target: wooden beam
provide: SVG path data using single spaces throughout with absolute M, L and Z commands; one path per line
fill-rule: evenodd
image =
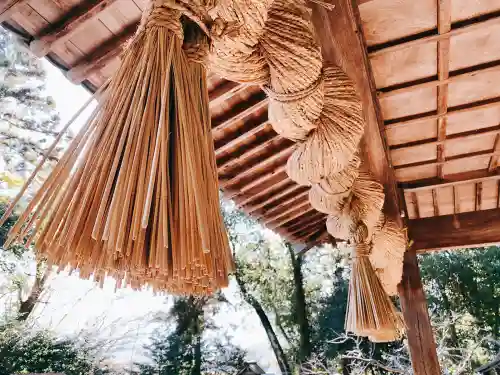
M 412 144 L 401 144 L 390 147 L 391 153 L 395 150 L 402 150 L 400 149 L 412 150 L 410 149 L 418 150 L 418 148 L 423 146 L 440 145 L 444 146 L 447 143 L 451 141 L 463 140 L 464 141 L 487 136 L 495 136 L 500 134 L 500 126 L 497 125 L 493 127 L 478 129 L 461 133 L 457 133 L 450 137 L 446 137 L 440 140 L 426 140 L 415 142 L 410 143 Z M 500 151 L 500 146 L 499 148 L 495 147 L 495 150 Z
M 288 183 L 282 184 L 285 188 L 282 190 L 273 189 L 266 197 L 260 197 L 260 202 L 256 203 L 244 205 L 250 213 L 257 212 L 265 212 L 268 206 L 274 207 L 276 205 L 274 203 L 287 195 L 293 197 L 300 193 L 304 191 L 308 191 L 309 188 L 296 184 L 290 180 Z
M 413 242 L 413 249 L 420 253 L 447 249 L 488 246 L 489 245 L 500 243 L 500 209 L 485 210 L 469 212 L 463 212 L 456 215 L 449 215 L 418 219 L 410 220 L 409 225 L 409 237 Z M 458 229 L 454 220 L 458 220 L 459 225 Z
M 403 43 L 398 44 L 388 47 L 379 49 L 369 54 L 369 58 L 379 55 L 391 52 L 396 52 L 408 48 L 424 44 L 441 41 L 452 37 L 477 30 L 490 27 L 496 25 L 500 23 L 500 16 L 496 16 L 487 20 L 470 24 L 460 27 L 455 28 L 446 33 L 441 34 L 437 34 L 416 39 Z
M 245 195 L 252 199 L 256 195 L 270 188 L 284 180 L 288 179 L 286 172 L 286 166 L 284 165 L 279 166 L 279 167 L 271 169 L 261 176 L 257 178 L 250 183 L 244 187 L 239 189 L 233 188 L 226 188 L 225 191 L 227 199 L 232 199 L 236 197 Z
M 263 217 L 265 225 L 269 225 L 272 223 L 277 222 L 277 226 L 281 226 L 279 223 L 283 222 L 284 217 L 285 222 L 290 221 L 288 215 L 295 212 L 300 209 L 302 212 L 304 208 L 311 209 L 310 203 L 308 197 L 304 194 L 301 198 L 289 205 L 285 208 L 272 215 L 267 215 L 266 213 Z
M 419 167 L 424 166 L 435 166 L 444 165 L 450 162 L 474 160 L 475 159 L 496 156 L 500 156 L 500 151 L 491 152 L 489 151 L 482 151 L 477 153 L 469 154 L 462 154 L 447 158 L 443 161 L 433 160 L 435 161 L 425 161 L 406 164 L 394 166 L 395 170 L 407 169 Z
M 443 81 L 449 79 L 449 61 L 450 39 L 449 38 L 438 41 L 437 65 L 438 67 L 438 80 Z M 451 28 L 451 0 L 438 0 L 438 30 L 439 34 L 445 34 L 450 32 Z M 437 114 L 442 115 L 446 113 L 448 108 L 448 84 L 443 84 L 438 87 L 437 98 Z M 443 116 L 438 120 L 437 127 L 438 141 L 444 141 L 446 139 L 447 117 Z M 445 147 L 444 143 L 437 146 L 437 155 L 438 161 L 445 161 Z M 438 165 L 438 177 L 444 178 L 444 169 L 443 165 Z
M 385 130 L 392 129 L 403 126 L 414 125 L 425 121 L 434 120 L 454 114 L 458 114 L 467 113 L 467 112 L 484 110 L 500 106 L 500 97 L 496 97 L 498 98 L 489 99 L 485 101 L 472 102 L 462 106 L 458 109 L 454 109 L 450 110 L 445 114 L 438 115 L 436 114 L 419 116 L 408 120 L 389 120 L 385 126 Z
M 453 181 L 444 181 L 439 183 L 429 184 L 408 188 L 404 187 L 405 193 L 432 190 L 437 188 L 441 188 L 453 186 L 454 187 L 462 185 L 470 184 L 487 181 L 496 181 L 500 180 L 500 175 L 492 175 L 486 172 L 484 177 L 469 178 L 461 179 Z
M 97 18 L 99 14 L 115 4 L 117 0 L 87 0 L 70 10 L 65 14 L 63 19 L 52 25 L 41 33 L 37 39 L 33 40 L 30 44 L 31 51 L 38 57 L 43 57 L 49 53 L 53 46 L 66 42 L 74 35 L 82 30 L 88 22 Z
M 406 326 L 407 337 L 413 371 L 413 375 L 439 375 L 441 374 L 432 327 L 430 321 L 426 300 L 421 280 L 416 254 L 414 250 L 410 250 L 405 253 L 402 282 L 398 285 L 398 290 L 403 314 Z
M 240 207 L 247 209 L 251 212 L 252 210 L 257 209 L 264 206 L 268 202 L 272 201 L 274 196 L 278 194 L 280 197 L 286 194 L 295 188 L 299 186 L 291 180 L 290 180 L 285 173 L 285 178 L 277 182 L 276 184 L 270 185 L 264 189 L 253 195 L 245 197 L 235 197 L 234 200 Z
M 438 89 L 451 83 L 455 83 L 468 78 L 473 77 L 479 74 L 485 74 L 495 72 L 500 70 L 500 62 L 494 62 L 496 63 L 490 64 L 486 67 L 484 67 L 484 63 L 474 67 L 469 67 L 466 72 L 454 75 L 452 77 L 446 76 L 446 78 L 432 80 L 427 82 L 415 84 L 409 84 L 402 87 L 398 86 L 398 88 L 390 89 L 392 88 L 384 88 L 378 89 L 377 95 L 379 99 L 383 99 L 418 90 L 437 87 Z M 440 70 L 444 72 L 445 66 L 441 66 Z M 445 52 L 443 50 L 443 57 L 441 61 L 443 60 Z
M 274 136 L 270 139 L 269 139 L 261 144 L 252 148 L 235 157 L 236 158 L 230 158 L 218 165 L 218 171 L 221 175 L 226 169 L 230 169 L 236 165 L 244 165 L 246 161 L 253 157 L 257 155 L 262 154 L 271 149 L 277 150 L 283 148 L 283 144 L 294 144 L 289 140 L 278 136 Z
M 254 213 L 260 214 L 266 217 L 266 220 L 270 221 L 277 217 L 282 213 L 284 208 L 285 209 L 292 205 L 297 205 L 298 202 L 302 202 L 304 198 L 308 199 L 309 189 L 305 190 L 297 190 L 296 193 L 292 195 L 278 204 L 273 205 L 272 209 L 263 209 Z
M 397 189 L 394 173 L 390 167 L 389 155 L 386 141 L 383 136 L 384 124 L 382 115 L 376 94 L 376 87 L 367 54 L 366 42 L 364 39 L 358 7 L 355 1 L 332 0 L 328 2 L 336 7 L 330 11 L 317 4 L 309 4 L 313 10 L 312 19 L 316 29 L 322 31 L 317 33 L 324 59 L 326 64 L 334 64 L 342 68 L 353 81 L 361 98 L 366 122 L 364 138 L 362 142 L 363 156 L 375 178 L 383 184 L 386 195 L 384 210 L 387 216 L 404 226 L 401 218 L 403 203 Z
M 82 60 L 73 66 L 66 74 L 67 78 L 72 82 L 76 84 L 80 83 L 91 75 L 104 67 L 112 60 L 117 57 L 122 53 L 125 43 L 136 31 L 139 22 L 128 25 L 119 35 L 118 35 L 106 41 L 102 44 L 98 46 Z
M 28 2 L 28 0 L 15 0 L 7 1 L 3 0 L 2 5 L 0 7 L 0 22 L 3 22 L 7 20 L 15 13 L 16 13 L 19 6 Z

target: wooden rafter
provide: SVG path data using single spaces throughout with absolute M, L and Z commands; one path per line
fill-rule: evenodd
M 137 30 L 138 22 L 129 25 L 118 35 L 105 42 L 94 49 L 90 54 L 86 56 L 69 70 L 66 75 L 67 75 L 68 79 L 74 83 L 80 83 L 94 73 L 102 69 L 111 61 L 119 56 L 122 52 L 123 47 L 125 43 L 133 34 Z
M 438 80 L 441 81 L 448 79 L 449 75 L 449 63 L 450 39 L 446 38 L 438 41 L 437 65 L 438 67 Z M 438 31 L 440 35 L 449 33 L 451 29 L 451 0 L 439 0 L 438 5 Z M 438 121 L 437 128 L 438 140 L 444 143 L 437 145 L 437 158 L 440 162 L 445 160 L 445 145 L 447 121 L 447 117 L 443 116 Z M 447 113 L 448 107 L 448 84 L 443 84 L 438 87 L 437 100 L 437 114 L 440 115 Z M 438 166 L 438 177 L 444 178 L 444 169 L 442 164 Z

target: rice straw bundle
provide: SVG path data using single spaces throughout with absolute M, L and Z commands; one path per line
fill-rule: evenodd
M 329 216 L 326 222 L 326 225 L 328 233 L 337 239 L 347 240 L 345 241 L 351 240 L 353 231 L 355 231 L 356 225 L 351 216 L 345 210 L 340 212 L 337 214 Z
M 188 60 L 183 49 L 184 28 L 193 27 L 194 23 L 181 24 L 182 11 L 170 8 L 171 1 L 157 0 L 146 9 L 139 29 L 124 54 L 122 64 L 111 82 L 102 105 L 98 107 L 12 229 L 8 241 L 24 241 L 32 229 L 35 236 L 28 237 L 26 246 L 34 239 L 37 252 L 54 264 L 80 270 L 80 275 L 101 282 L 106 274 L 116 277 L 118 285 L 129 285 L 138 288 L 147 283 L 157 289 L 180 293 L 205 294 L 228 284 L 227 274 L 232 268 L 232 261 L 219 207 L 216 169 L 208 110 L 208 98 L 204 67 Z
M 351 191 L 355 198 L 352 203 L 352 215 L 358 220 L 365 224 L 368 230 L 369 238 L 371 238 L 378 222 L 383 208 L 385 197 L 383 186 L 378 182 L 374 180 L 366 164 L 361 164 L 358 174 L 352 186 Z
M 214 22 L 211 30 L 213 35 L 211 52 L 209 56 L 210 65 L 213 72 L 230 80 L 244 83 L 265 84 L 269 81 L 269 68 L 265 59 L 260 50 L 258 43 L 264 32 L 265 23 L 267 18 L 267 10 L 273 0 L 219 0 L 216 7 L 210 12 Z
M 323 76 L 325 93 L 323 109 L 319 118 L 315 122 L 315 129 L 311 131 L 306 140 L 300 144 L 289 159 L 287 165 L 287 172 L 291 179 L 302 185 L 318 183 L 323 179 L 341 171 L 348 166 L 358 148 L 358 145 L 364 130 L 364 122 L 361 103 L 352 83 L 342 70 L 333 66 L 324 67 Z
M 372 252 L 370 255 L 371 264 L 376 268 L 386 268 L 393 259 L 401 259 L 401 262 L 406 249 L 407 241 L 405 231 L 399 228 L 398 224 L 392 220 L 388 219 L 382 214 L 379 220 L 378 227 L 374 234 L 372 242 L 373 246 Z
M 366 243 L 358 243 L 355 248 L 353 255 L 352 273 L 351 274 L 348 299 L 348 307 L 345 326 L 347 331 L 355 334 L 359 336 L 371 337 L 375 337 L 382 332 L 386 334 L 390 332 L 394 334 L 401 332 L 404 326 L 400 316 L 389 297 L 385 292 L 368 258 L 370 249 L 370 245 Z

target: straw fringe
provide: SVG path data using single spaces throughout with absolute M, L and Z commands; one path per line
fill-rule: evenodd
M 101 285 L 106 275 L 114 277 L 120 287 L 128 285 L 137 289 L 147 284 L 160 291 L 206 295 L 228 284 L 228 272 L 234 269 L 219 207 L 216 168 L 208 109 L 208 97 L 205 72 L 202 66 L 188 61 L 192 54 L 183 50 L 184 31 L 195 44 L 202 40 L 192 29 L 201 17 L 189 17 L 189 24 L 183 25 L 180 20 L 184 5 L 167 1 L 154 1 L 145 11 L 139 30 L 123 55 L 123 61 L 106 92 L 106 97 L 71 145 L 10 233 L 9 241 L 24 241 L 32 228 L 36 232 L 35 247 L 39 255 L 60 268 L 78 269 L 81 278 L 92 278 Z M 185 10 L 192 12 L 193 4 Z

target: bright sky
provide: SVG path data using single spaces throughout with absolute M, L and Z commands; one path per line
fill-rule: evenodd
M 123 364 L 132 363 L 140 359 L 140 350 L 151 330 L 146 324 L 155 312 L 168 310 L 165 296 L 155 296 L 146 291 L 136 292 L 129 290 L 121 290 L 115 293 L 113 283 L 106 283 L 104 289 L 100 289 L 91 282 L 61 273 L 50 282 L 50 297 L 47 304 L 39 306 L 40 324 L 54 329 L 61 333 L 74 334 L 86 329 L 98 329 L 102 336 L 118 336 L 126 332 L 136 338 L 136 343 L 120 354 L 118 358 Z M 257 361 L 267 372 L 276 373 L 278 368 L 263 329 L 256 314 L 248 308 L 242 308 L 236 285 L 231 285 L 225 292 L 226 298 L 232 303 L 220 311 L 216 320 L 234 339 L 234 343 L 247 350 L 251 361 Z M 89 98 L 89 93 L 82 87 L 71 84 L 50 62 L 44 61 L 48 74 L 47 91 L 54 99 L 62 120 L 62 127 Z M 72 127 L 76 131 L 84 119 L 84 117 Z

